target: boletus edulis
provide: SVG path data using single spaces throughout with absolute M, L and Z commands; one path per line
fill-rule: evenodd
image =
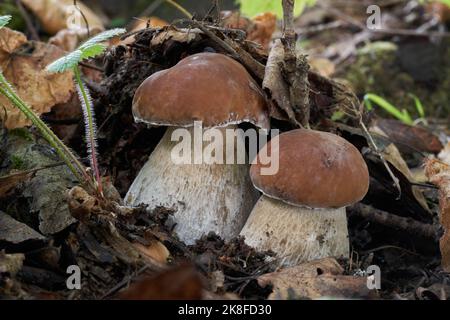
M 237 152 L 237 145 L 245 145 L 244 140 L 231 143 L 224 129 L 236 129 L 238 123 L 247 122 L 264 129 L 269 129 L 269 119 L 267 111 L 265 97 L 254 80 L 242 65 L 225 55 L 216 53 L 199 53 L 185 58 L 172 68 L 155 73 L 146 79 L 138 88 L 133 99 L 132 109 L 135 121 L 157 126 L 170 126 L 165 134 L 134 181 L 125 198 L 126 203 L 130 205 L 146 204 L 150 209 L 160 206 L 174 208 L 175 229 L 180 239 L 189 244 L 212 230 L 225 239 L 229 239 L 239 234 L 258 196 L 251 183 L 248 171 L 250 165 L 215 161 L 217 154 L 202 153 L 202 158 L 198 162 L 195 143 L 191 143 L 191 151 L 195 158 L 189 163 L 174 163 L 171 154 L 179 147 L 180 139 L 177 129 L 186 128 L 194 141 L 199 128 L 194 127 L 194 123 L 201 123 L 200 135 L 207 136 L 209 128 L 220 128 L 224 138 L 222 147 L 223 155 Z M 209 142 L 204 140 L 200 146 L 200 152 L 204 151 Z M 245 139 L 238 135 L 231 139 Z M 212 134 L 207 140 L 215 139 Z
M 349 244 L 346 213 L 345 207 L 361 200 L 368 191 L 369 181 L 368 169 L 362 155 L 351 143 L 334 134 L 304 129 L 299 129 L 279 134 L 279 171 L 273 175 L 261 175 L 261 165 L 258 161 L 251 166 L 250 173 L 253 184 L 263 194 L 253 209 L 241 233 L 245 238 L 246 243 L 261 250 L 273 250 L 284 266 L 291 266 L 304 262 L 325 257 L 347 257 L 349 253 Z M 260 151 L 270 154 L 272 140 Z

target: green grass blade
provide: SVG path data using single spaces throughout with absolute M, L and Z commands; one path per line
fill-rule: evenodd
M 413 125 L 413 121 L 411 117 L 407 111 L 405 110 L 401 111 L 396 107 L 381 97 L 375 94 L 369 93 L 364 96 L 364 100 L 369 111 L 373 107 L 371 103 L 374 103 L 399 120 L 405 123 L 406 124 Z

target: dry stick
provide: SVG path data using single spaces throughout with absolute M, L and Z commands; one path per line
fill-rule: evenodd
M 284 53 L 285 53 L 283 65 L 284 76 L 289 86 L 290 98 L 290 102 L 295 113 L 299 118 L 299 123 L 304 127 L 309 128 L 310 107 L 309 104 L 309 85 L 308 78 L 309 66 L 305 55 L 297 55 L 296 48 L 296 35 L 294 23 L 294 12 L 295 0 L 282 0 L 283 12 L 283 35 L 282 42 L 284 46 Z
M 232 40 L 222 33 L 223 39 L 218 36 L 201 23 L 197 21 L 193 20 L 190 23 L 199 29 L 214 41 L 235 58 L 239 60 L 243 65 L 262 81 L 264 79 L 265 71 L 265 66 L 257 61 L 251 55 Z M 215 31 L 219 32 L 216 28 Z
M 28 29 L 31 35 L 32 40 L 34 40 L 39 41 L 40 39 L 38 33 L 35 28 L 26 10 L 23 6 L 20 0 L 16 0 L 15 2 L 17 7 L 18 8 L 21 15 L 25 21 L 26 26 L 27 24 L 27 29 Z
M 400 229 L 409 233 L 421 236 L 426 238 L 430 238 L 436 241 L 439 241 L 439 231 L 437 227 L 431 224 L 423 223 L 411 218 L 407 218 L 398 216 L 372 207 L 361 203 L 357 203 L 349 207 L 349 211 L 350 213 L 379 224 L 392 228 L 396 229 Z

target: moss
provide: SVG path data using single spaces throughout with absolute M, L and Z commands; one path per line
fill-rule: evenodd
M 34 141 L 34 140 L 33 136 L 28 129 L 24 128 L 17 128 L 9 131 L 9 134 L 13 136 L 19 137 L 26 141 L 30 142 Z
M 26 165 L 24 159 L 16 155 L 12 155 L 10 159 L 11 163 L 11 168 L 17 170 L 24 170 L 26 169 Z
M 399 59 L 398 48 L 395 44 L 388 42 L 374 42 L 358 50 L 355 62 L 339 75 L 349 81 L 357 95 L 361 97 L 365 94 L 370 92 L 381 96 L 399 109 L 405 109 L 409 111 L 413 118 L 417 116 L 414 100 L 408 95 L 411 93 L 417 96 L 424 105 L 426 116 L 432 116 L 437 117 L 446 116 L 450 110 L 450 89 L 450 50 L 448 44 L 442 44 L 442 63 L 439 64 L 439 71 L 438 80 L 436 84 L 432 86 L 414 80 L 413 76 L 401 68 Z

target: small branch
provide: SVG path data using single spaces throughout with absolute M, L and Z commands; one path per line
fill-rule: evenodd
M 411 218 L 407 218 L 395 215 L 372 207 L 361 203 L 357 203 L 348 208 L 349 213 L 379 224 L 395 229 L 399 229 L 414 235 L 432 239 L 439 242 L 438 228 L 433 225 L 420 222 Z
M 309 128 L 310 107 L 309 104 L 309 84 L 308 79 L 309 65 L 305 55 L 297 55 L 296 48 L 296 34 L 294 24 L 294 12 L 295 0 L 282 0 L 283 10 L 283 35 L 282 42 L 284 46 L 284 50 L 285 58 L 283 62 L 283 68 L 284 77 L 289 86 L 290 101 L 299 123 L 304 127 Z
M 34 40 L 39 41 L 40 39 L 38 33 L 35 28 L 26 10 L 23 6 L 20 0 L 16 0 L 15 2 L 18 9 L 25 21 L 26 26 L 27 24 L 27 29 L 29 30 L 32 40 Z

